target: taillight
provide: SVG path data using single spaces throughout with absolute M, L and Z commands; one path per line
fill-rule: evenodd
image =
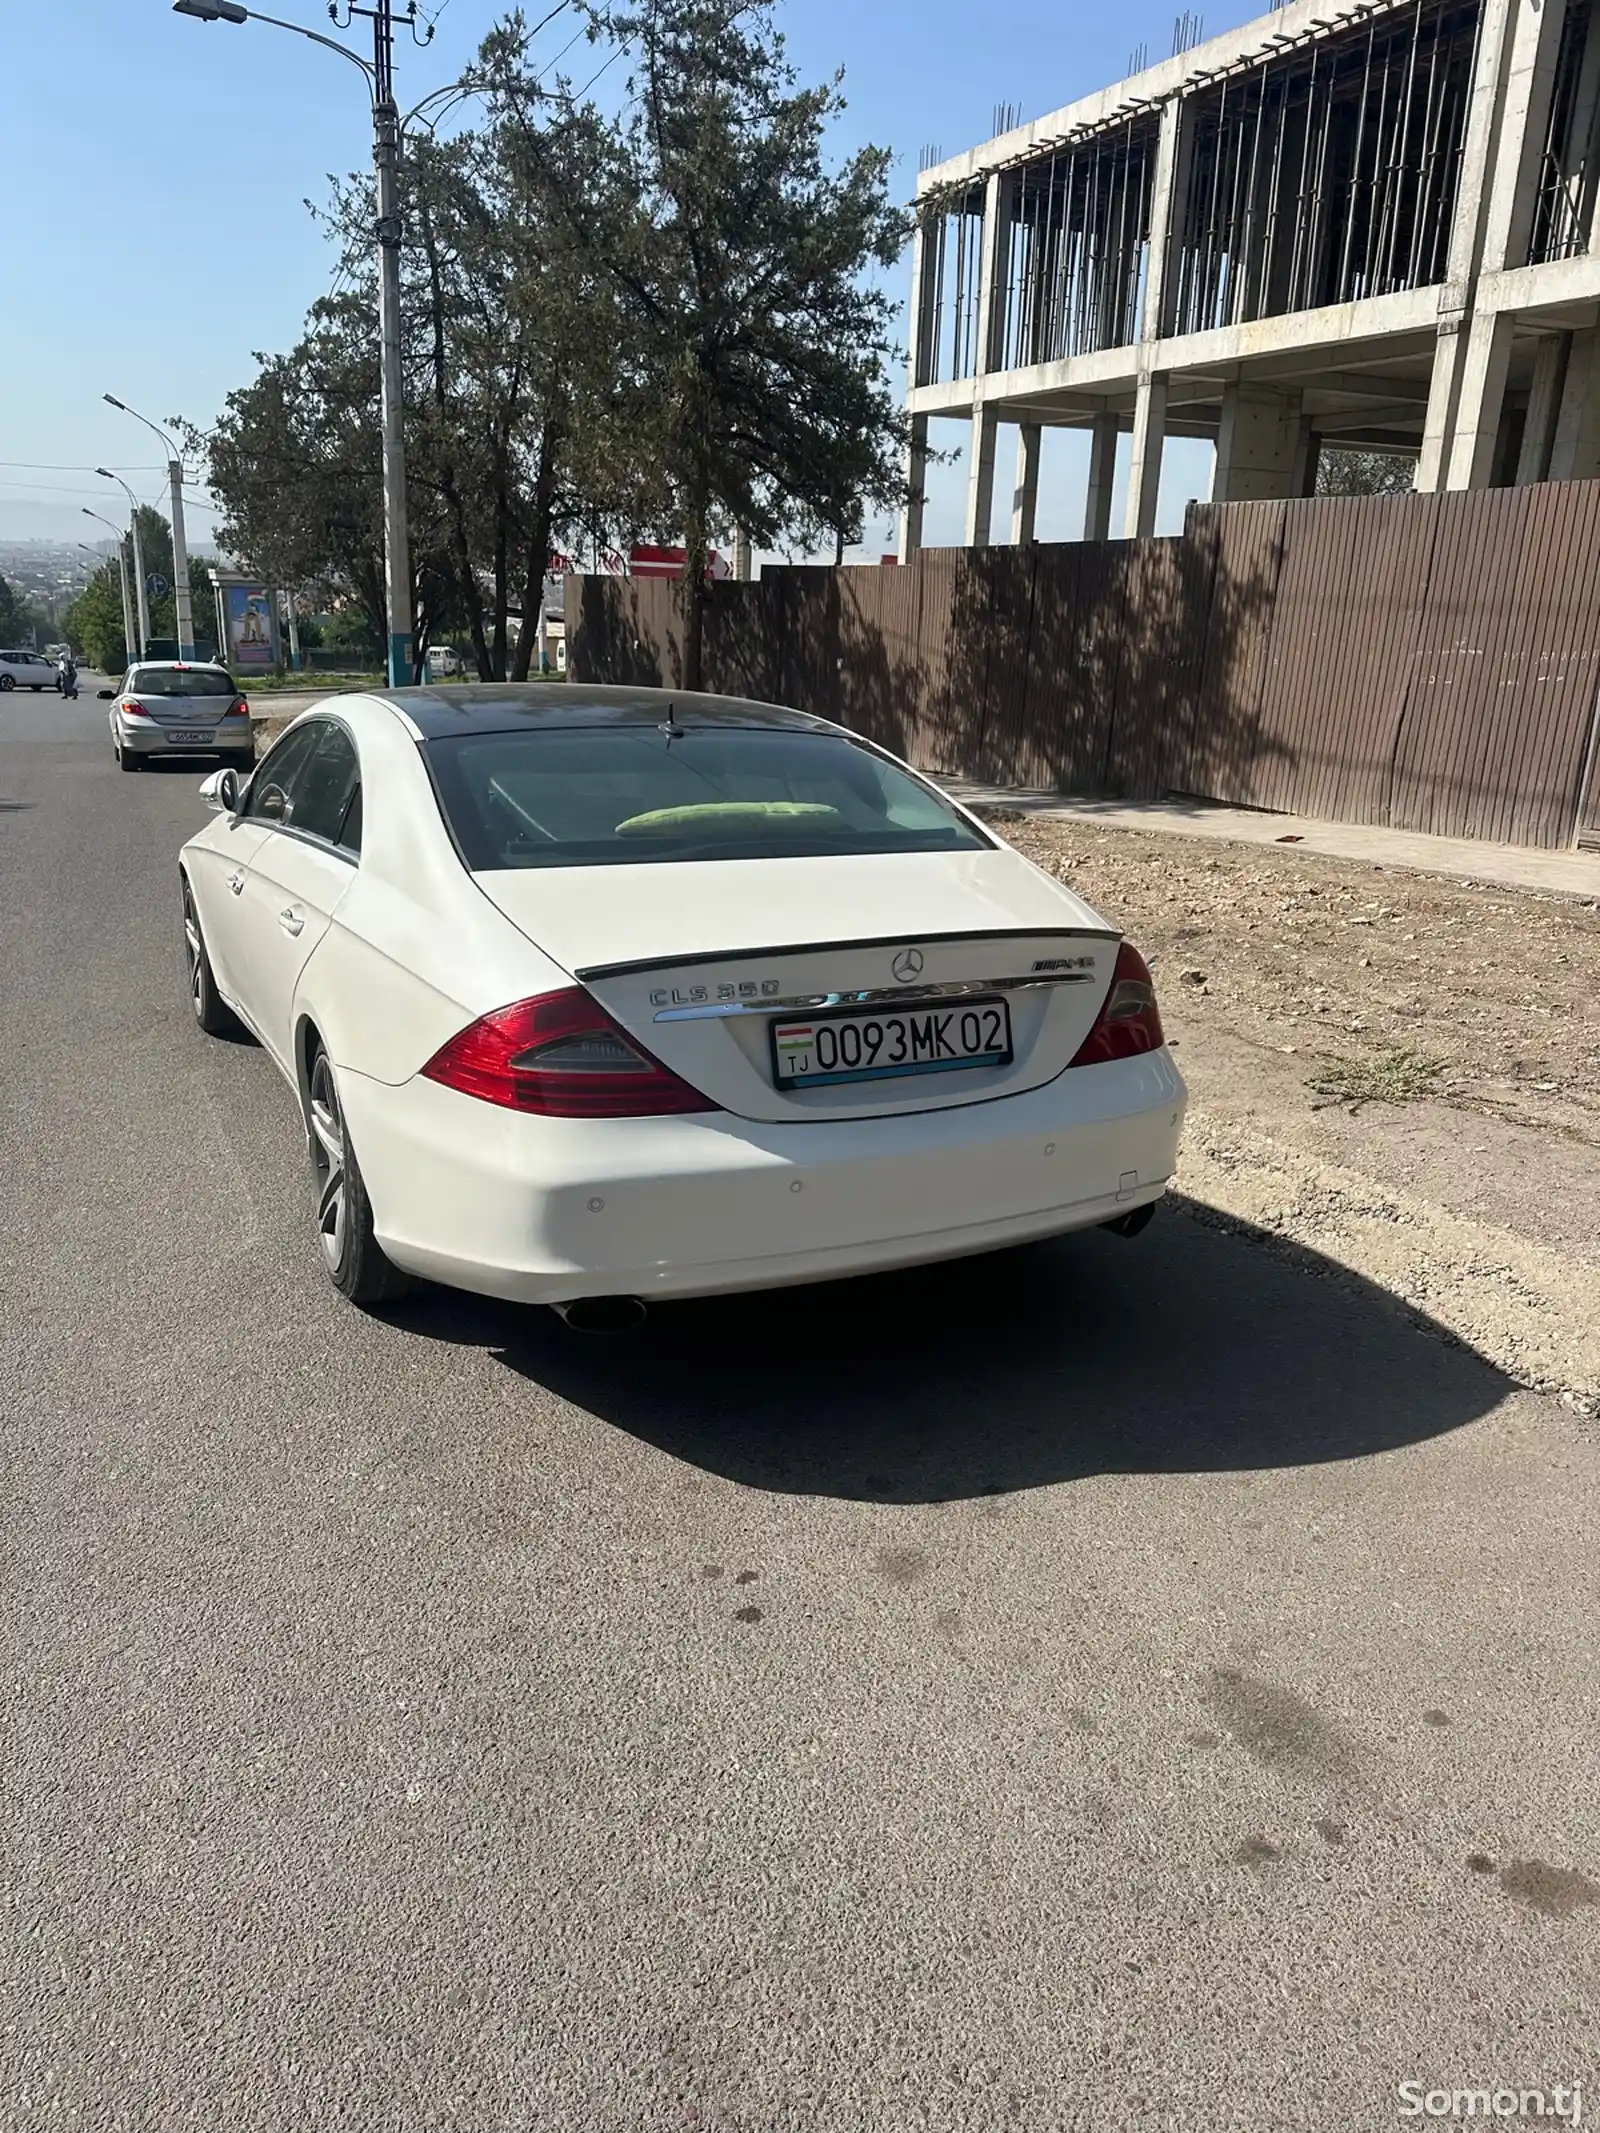
M 1124 1059 L 1160 1049 L 1165 1041 L 1151 974 L 1139 952 L 1124 940 L 1119 949 L 1111 986 L 1098 1017 L 1071 1064 L 1078 1066 Z
M 242 696 L 231 703 L 223 715 L 228 717 L 249 716 L 249 711 L 248 703 Z
M 147 717 L 151 715 L 141 703 L 131 699 L 121 701 L 118 707 L 123 714 L 138 717 Z
M 449 1040 L 421 1071 L 428 1078 L 457 1091 L 513 1110 L 563 1118 L 610 1118 L 710 1111 L 718 1107 L 637 1046 L 585 990 L 573 987 L 516 1003 L 485 1015 Z

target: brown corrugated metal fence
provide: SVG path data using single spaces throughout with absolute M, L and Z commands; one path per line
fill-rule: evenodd
M 1173 792 L 1342 820 L 1559 848 L 1600 836 L 1600 481 L 1474 493 L 1194 507 L 1180 539 L 927 552 L 907 568 L 774 568 L 753 584 L 711 587 L 703 664 L 708 688 L 809 708 L 863 731 L 922 767 L 998 783 L 1134 798 Z M 575 679 L 677 683 L 682 671 L 680 588 L 669 581 L 584 578 L 568 584 L 569 670 Z

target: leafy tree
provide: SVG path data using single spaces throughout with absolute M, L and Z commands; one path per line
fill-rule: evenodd
M 68 609 L 63 622 L 69 641 L 81 649 L 89 666 L 114 676 L 124 673 L 128 663 L 128 649 L 125 637 L 119 565 L 114 557 L 93 578 Z
M 32 631 L 33 619 L 31 607 L 24 597 L 17 593 L 4 577 L 0 575 L 0 646 L 18 648 L 23 638 Z
M 1416 455 L 1408 453 L 1324 446 L 1317 457 L 1316 496 L 1383 496 L 1410 493 L 1414 486 Z
M 406 377 L 408 492 L 418 668 L 429 642 L 449 633 L 469 638 L 482 678 L 524 674 L 536 632 L 526 630 L 512 652 L 511 616 L 536 611 L 552 545 L 596 509 L 593 484 L 578 479 L 574 463 L 597 433 L 592 411 L 604 404 L 617 360 L 605 289 L 585 286 L 563 209 L 551 202 L 549 172 L 579 190 L 599 168 L 604 129 L 593 111 L 569 111 L 539 160 L 524 153 L 520 112 L 448 140 L 412 139 L 403 168 L 402 331 Z M 218 538 L 269 577 L 335 604 L 355 600 L 380 643 L 386 632 L 379 421 L 368 186 L 336 183 L 323 223 L 343 254 L 346 293 L 315 305 L 299 344 L 285 357 L 259 356 L 256 379 L 230 396 L 212 433 L 192 436 L 227 513 Z
M 707 558 L 712 539 L 740 525 L 759 546 L 803 546 L 847 533 L 863 506 L 899 503 L 904 424 L 891 374 L 894 303 L 870 270 L 891 268 L 904 248 L 910 220 L 888 197 L 889 152 L 869 146 L 832 173 L 823 162 L 823 132 L 843 106 L 840 77 L 803 89 L 773 23 L 773 0 L 590 0 L 592 33 L 635 54 L 629 107 L 612 147 L 601 198 L 560 178 L 545 146 L 560 130 L 526 125 L 523 136 L 553 195 L 563 202 L 575 244 L 616 300 L 622 363 L 610 432 L 643 475 L 649 508 L 663 531 L 681 527 L 686 551 L 685 687 L 700 685 Z M 484 54 L 506 110 L 524 110 L 545 93 L 505 32 Z
M 359 603 L 376 634 L 385 630 L 378 380 L 370 303 L 353 292 L 315 304 L 301 339 L 287 356 L 258 355 L 256 379 L 231 393 L 210 433 L 187 432 L 189 443 L 206 459 L 209 485 L 225 507 L 218 542 L 267 578 L 294 588 L 335 590 Z
M 366 614 L 358 608 L 352 607 L 333 613 L 322 628 L 322 636 L 326 649 L 349 657 L 353 669 L 365 670 L 382 666 L 383 643 Z
M 81 647 L 90 664 L 101 672 L 121 673 L 129 662 L 129 649 L 125 641 L 119 564 L 113 556 L 66 611 L 62 625 L 71 642 Z M 158 575 L 172 585 L 173 555 L 170 521 L 151 506 L 138 506 L 140 552 L 147 579 Z M 192 617 L 197 641 L 210 645 L 215 638 L 215 601 L 205 560 L 191 555 L 188 561 Z M 159 598 L 147 598 L 152 639 L 177 639 L 176 601 L 171 589 Z

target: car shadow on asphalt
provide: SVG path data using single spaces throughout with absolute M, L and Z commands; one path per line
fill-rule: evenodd
M 1483 1416 L 1514 1388 L 1501 1371 L 1374 1285 L 1311 1252 L 1173 1197 L 1139 1240 L 1093 1234 L 907 1273 L 658 1308 L 639 1331 L 615 1337 L 580 1336 L 549 1313 L 428 1289 L 402 1310 L 408 1332 L 425 1339 L 467 1346 L 677 1459 L 754 1488 L 890 1503 L 934 1502 L 1019 1491 L 1105 1472 L 1241 1471 L 1362 1458 L 1441 1435 Z
M 219 768 L 232 766 L 233 758 L 224 756 L 195 756 L 179 758 L 149 754 L 142 759 L 140 774 L 162 777 L 176 777 L 190 775 L 201 781 Z

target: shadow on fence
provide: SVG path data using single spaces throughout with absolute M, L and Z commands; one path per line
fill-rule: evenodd
M 706 687 L 721 693 L 793 705 L 838 720 L 925 769 L 993 783 L 1133 800 L 1175 794 L 1361 822 L 1557 847 L 1570 845 L 1585 819 L 1600 826 L 1600 602 L 1600 482 L 1511 491 L 1193 507 L 1181 538 L 925 552 L 906 568 L 769 567 L 755 583 L 711 587 L 705 638 Z M 681 686 L 681 590 L 673 581 L 584 578 L 568 582 L 569 673 L 576 679 Z

